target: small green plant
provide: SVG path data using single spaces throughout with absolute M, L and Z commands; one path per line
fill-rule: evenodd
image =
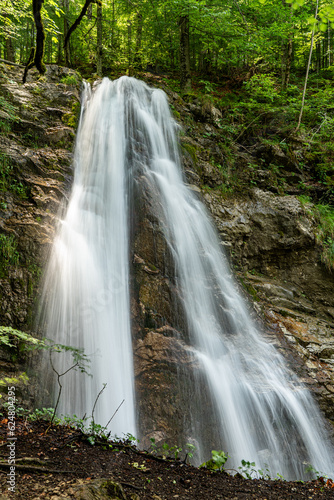
M 4 234 L 0 234 L 0 261 L 3 267 L 5 267 L 8 265 L 18 265 L 20 256 L 17 247 L 17 243 L 14 235 L 10 235 L 8 236 Z
M 152 454 L 156 455 L 157 453 L 157 446 L 155 440 L 155 438 L 151 437 L 150 440 L 151 444 L 150 445 L 150 450 Z
M 241 462 L 241 466 L 238 467 L 239 471 L 240 469 L 240 474 L 249 479 L 254 479 L 252 478 L 257 477 L 257 471 L 255 468 L 256 465 L 255 462 L 253 462 L 242 460 Z
M 27 199 L 28 195 L 28 191 L 26 187 L 20 182 L 15 178 L 14 167 L 12 163 L 10 158 L 4 153 L 0 153 L 0 191 L 6 192 L 7 191 L 12 191 L 23 199 Z
M 166 443 L 165 442 L 162 446 L 162 455 L 164 459 L 170 458 L 174 458 L 176 461 L 179 457 L 179 454 L 182 450 L 183 449 L 179 447 L 175 445 L 176 446 L 170 446 Z
M 214 83 L 206 80 L 200 80 L 199 83 L 201 83 L 204 87 L 204 89 L 206 93 L 210 93 L 214 91 L 217 86 L 218 85 Z
M 205 467 L 210 470 L 217 471 L 222 471 L 226 462 L 229 457 L 229 455 L 224 453 L 226 452 L 221 450 L 217 451 L 215 450 L 211 450 L 212 458 L 206 462 L 205 462 L 199 466 L 201 467 Z
M 32 422 L 34 421 L 43 420 L 50 421 L 52 418 L 54 412 L 54 408 L 42 408 L 40 409 L 36 409 L 32 412 L 28 412 L 26 416 L 27 420 Z M 54 423 L 60 424 L 62 422 L 60 418 L 56 418 L 58 419 L 54 419 Z
M 130 465 L 138 470 L 142 471 L 143 472 L 147 472 L 148 470 L 148 468 L 144 465 L 146 464 L 140 464 L 137 462 L 132 462 L 134 463 L 129 463 L 129 465 Z
M 182 448 L 176 445 L 170 446 L 165 442 L 160 448 L 156 445 L 155 438 L 151 437 L 150 440 L 151 442 L 150 447 L 150 451 L 152 454 L 161 456 L 165 459 L 171 459 L 180 460 L 180 453 L 183 451 Z M 186 453 L 184 461 L 188 458 L 192 458 L 196 448 L 193 444 L 187 443 L 185 451 Z
M 60 81 L 62 84 L 69 85 L 77 85 L 79 82 L 79 78 L 77 75 L 73 74 L 71 75 L 67 75 L 63 77 Z
M 128 434 L 125 434 L 125 441 L 129 443 L 131 444 L 129 445 L 134 445 L 134 446 L 138 443 L 140 442 L 137 438 L 130 433 L 126 433 Z
M 196 452 L 196 448 L 193 444 L 189 443 L 187 443 L 186 446 L 186 454 L 185 460 L 186 462 L 188 456 L 190 460 L 192 458 L 193 458 L 194 453 Z

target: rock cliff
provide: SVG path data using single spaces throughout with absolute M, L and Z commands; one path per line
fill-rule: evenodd
M 239 280 L 241 292 L 248 298 L 250 311 L 263 326 L 265 334 L 282 352 L 291 366 L 315 394 L 326 417 L 334 421 L 334 275 L 326 269 L 320 258 L 320 250 L 316 237 L 316 222 L 312 214 L 296 197 L 296 182 L 305 181 L 294 160 L 300 146 L 297 140 L 288 155 L 278 148 L 259 147 L 250 152 L 235 144 L 233 165 L 218 140 L 220 111 L 207 104 L 196 103 L 165 89 L 175 112 L 175 116 L 182 126 L 181 144 L 186 182 L 203 200 L 211 214 Z M 31 71 L 27 84 L 21 85 L 23 69 L 2 64 L 0 82 L 0 323 L 32 332 L 43 265 L 48 254 L 57 222 L 57 217 L 68 197 L 73 173 L 71 164 L 75 125 L 79 111 L 79 85 L 66 85 L 66 77 L 76 75 L 65 68 L 49 66 L 44 78 Z M 159 208 L 149 197 L 143 180 L 135 194 L 131 249 L 132 269 L 132 300 L 133 336 L 138 406 L 142 424 L 140 431 L 146 447 L 150 438 L 175 444 L 178 440 L 177 425 L 186 434 L 191 425 L 191 408 L 202 406 L 210 423 L 210 402 L 201 390 L 194 394 L 188 374 L 196 368 L 190 347 L 187 343 L 187 329 L 176 285 L 173 266 L 160 228 L 154 215 Z M 263 162 L 279 162 L 286 169 L 284 195 L 273 174 L 264 169 L 255 173 L 249 167 L 252 155 L 263 158 Z M 0 368 L 3 374 L 16 373 L 9 357 L 3 352 Z M 233 175 L 242 179 L 242 189 L 232 190 L 228 184 Z M 151 84 L 159 84 L 158 80 L 152 77 Z

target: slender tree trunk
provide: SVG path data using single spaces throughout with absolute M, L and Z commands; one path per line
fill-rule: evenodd
M 115 0 L 112 0 L 112 12 L 111 29 L 111 45 L 112 49 L 114 49 L 114 45 L 115 29 Z
M 179 17 L 180 37 L 180 79 L 181 87 L 182 91 L 187 92 L 191 90 L 191 84 L 190 61 L 189 36 L 189 15 L 184 15 Z
M 128 50 L 128 74 L 131 75 L 132 57 L 131 45 L 132 43 L 132 25 L 131 20 L 128 20 L 127 26 L 128 42 L 127 40 Z
M 64 35 L 64 39 L 66 39 L 69 29 L 69 22 L 68 18 L 69 16 L 69 0 L 63 0 L 64 16 L 64 23 L 63 27 Z M 65 65 L 68 67 L 72 66 L 71 65 L 71 60 L 70 45 L 68 42 L 64 47 L 64 53 Z
M 62 52 L 63 44 L 63 36 L 60 32 L 58 35 L 58 40 L 57 57 L 57 64 L 60 65 L 61 65 L 64 59 L 63 58 L 63 50 Z
M 5 40 L 5 59 L 12 62 L 15 62 L 15 56 L 12 38 L 9 35 Z
M 102 27 L 103 29 L 102 22 L 102 2 L 97 3 L 97 73 L 99 77 L 102 77 L 102 68 L 103 54 L 102 33 Z
M 321 69 L 321 42 L 319 41 L 317 42 L 316 43 L 316 71 L 318 74 Z
M 285 90 L 288 86 L 290 80 L 291 70 L 292 61 L 293 45 L 292 36 L 290 35 L 287 43 L 285 44 L 284 45 L 282 53 L 282 89 Z
M 331 66 L 332 62 L 331 53 L 331 23 L 328 19 L 328 26 L 327 37 L 327 41 L 328 59 L 328 67 Z
M 142 14 L 138 12 L 137 15 L 136 39 L 135 51 L 134 60 L 135 67 L 139 68 L 140 70 L 142 66 L 141 61 L 141 52 L 142 36 L 143 22 L 143 18 Z
M 305 101 L 306 92 L 308 79 L 309 70 L 310 68 L 312 55 L 315 27 L 313 27 L 312 32 L 310 49 L 308 62 L 307 67 L 303 92 L 301 108 L 300 112 L 297 126 L 295 130 L 296 133 L 299 130 L 301 123 L 303 112 Z M 316 5 L 315 16 L 314 17 L 316 22 L 318 13 L 319 0 L 317 0 Z
M 292 61 L 293 45 L 293 36 L 291 31 L 289 32 L 287 43 L 283 42 L 282 47 L 281 73 L 282 81 L 282 89 L 285 90 L 289 84 L 290 78 Z M 293 8 L 291 3 L 289 18 L 289 22 L 291 25 L 292 18 Z M 283 5 L 286 6 L 286 0 L 283 0 Z
M 4 50 L 4 58 L 9 61 L 14 62 L 15 62 L 15 53 L 13 45 L 13 40 L 12 38 L 6 29 L 4 31 L 4 39 L 5 43 Z M 9 20 L 9 15 L 5 13 L 3 15 L 4 18 L 8 18 Z

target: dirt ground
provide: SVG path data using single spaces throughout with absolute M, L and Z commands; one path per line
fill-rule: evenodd
M 334 489 L 332 481 L 320 479 L 310 482 L 288 482 L 279 480 L 245 479 L 241 477 L 194 467 L 179 460 L 166 460 L 136 449 L 128 442 L 103 442 L 92 445 L 81 431 L 67 426 L 51 425 L 43 420 L 29 422 L 25 419 L 17 419 L 13 433 L 16 439 L 10 440 L 10 422 L 4 418 L 0 423 L 0 500 L 11 498 L 35 500 L 40 499 L 79 499 L 84 500 L 113 498 L 125 500 L 218 499 L 268 499 L 334 499 Z M 9 461 L 15 454 L 15 477 L 11 469 L 15 484 L 15 492 L 8 491 L 10 467 Z

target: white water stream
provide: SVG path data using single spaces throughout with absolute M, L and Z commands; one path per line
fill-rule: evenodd
M 104 79 L 92 96 L 88 87 L 84 93 L 84 111 L 78 133 L 75 157 L 75 176 L 72 194 L 64 220 L 60 224 L 48 270 L 46 287 L 48 291 L 47 336 L 59 343 L 81 346 L 92 359 L 93 378 L 83 380 L 81 374 L 70 374 L 72 381 L 65 384 L 60 411 L 65 413 L 90 414 L 96 396 L 104 382 L 108 384 L 97 405 L 95 419 L 104 425 L 120 402 L 126 399 L 111 424 L 113 433 L 136 433 L 134 389 L 130 324 L 129 281 L 128 215 L 133 158 L 162 208 L 161 226 L 175 263 L 176 275 L 193 347 L 204 372 L 215 407 L 221 440 L 215 447 L 230 453 L 229 467 L 238 467 L 242 459 L 255 461 L 257 468 L 268 468 L 274 477 L 277 472 L 290 479 L 303 478 L 306 461 L 319 470 L 333 475 L 333 454 L 321 415 L 309 393 L 288 370 L 282 357 L 254 325 L 232 276 L 214 229 L 202 204 L 197 197 L 183 182 L 174 123 L 171 117 L 166 97 L 162 91 L 151 89 L 133 78 L 123 77 L 114 82 Z M 202 436 L 194 436 L 203 448 Z

